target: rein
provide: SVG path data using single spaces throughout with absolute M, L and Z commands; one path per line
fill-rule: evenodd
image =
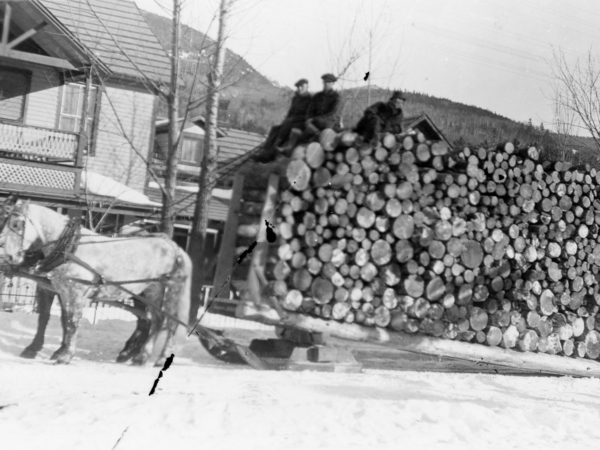
M 81 228 L 81 220 L 76 218 L 70 218 L 57 240 L 50 242 L 44 242 L 38 226 L 24 213 L 14 206 L 10 210 L 5 207 L 0 212 L 0 232 L 5 229 L 11 216 L 19 215 L 25 220 L 29 221 L 35 229 L 41 244 L 25 251 L 23 248 L 25 232 L 25 225 L 16 230 L 9 225 L 7 229 L 11 232 L 17 234 L 21 240 L 21 249 L 25 254 L 25 264 L 17 265 L 9 265 L 8 272 L 35 280 L 49 290 L 55 291 L 48 279 L 41 274 L 46 273 L 67 262 L 80 265 L 94 275 L 94 281 L 75 278 L 67 278 L 72 281 L 96 287 L 105 286 L 113 286 L 125 293 L 130 297 L 153 309 L 188 330 L 189 334 L 194 333 L 218 346 L 226 346 L 231 343 L 226 339 L 209 329 L 197 324 L 192 328 L 189 324 L 182 321 L 173 314 L 156 305 L 152 301 L 127 289 L 122 285 L 146 282 L 161 282 L 163 288 L 168 289 L 170 280 L 175 278 L 178 265 L 181 261 L 179 255 L 171 272 L 157 278 L 120 281 L 107 280 L 95 269 L 74 254 L 82 236 L 80 232 Z M 44 256 L 41 250 L 50 245 L 55 245 L 48 255 Z M 157 236 L 132 236 L 120 238 L 122 240 L 137 239 Z M 137 315 L 131 307 L 130 310 Z M 33 268 L 33 273 L 28 271 Z
M 174 274 L 177 270 L 177 263 L 173 268 L 171 272 L 158 278 L 148 279 L 143 280 L 119 281 L 106 280 L 100 273 L 84 261 L 72 254 L 69 253 L 64 256 L 68 260 L 83 267 L 92 273 L 96 278 L 92 281 L 71 277 L 67 278 L 75 282 L 87 285 L 98 287 L 103 285 L 116 287 L 130 297 L 139 301 L 145 305 L 156 310 L 161 314 L 179 324 L 189 331 L 190 325 L 182 321 L 174 315 L 156 305 L 144 297 L 124 287 L 123 284 L 129 284 L 141 282 L 149 282 L 160 281 L 165 289 L 170 279 L 174 278 Z M 197 335 L 218 343 L 224 340 L 219 337 L 212 331 L 203 327 L 197 327 L 189 332 L 195 332 Z

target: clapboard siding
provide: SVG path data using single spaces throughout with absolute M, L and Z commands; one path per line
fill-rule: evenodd
M 30 91 L 26 99 L 25 113 L 23 121 L 24 125 L 43 127 L 50 128 L 55 128 L 56 124 L 57 107 L 60 89 L 60 76 L 57 70 L 50 68 L 45 68 L 20 61 L 11 61 L 10 63 L 2 61 L 2 67 L 25 70 L 30 72 Z
M 110 177 L 139 191 L 143 191 L 146 179 L 146 162 L 151 154 L 149 147 L 151 134 L 154 130 L 153 122 L 155 96 L 147 93 L 128 90 L 114 86 L 108 86 L 102 94 L 101 105 L 95 149 L 95 154 L 87 159 L 87 169 Z
M 116 85 L 106 85 L 105 90 L 102 94 L 100 111 L 94 156 L 88 157 L 87 169 L 112 178 L 139 191 L 144 191 L 146 179 L 146 159 L 152 157 L 151 136 L 154 132 L 154 103 L 156 96 L 150 93 Z M 62 91 L 60 75 L 57 70 L 21 63 L 9 66 L 31 71 L 31 88 L 26 100 L 25 114 L 23 124 L 26 125 L 56 129 L 58 109 Z
M 32 72 L 31 85 L 31 91 L 28 97 L 25 120 L 26 125 L 55 128 L 56 124 L 56 120 L 57 108 L 60 90 L 60 81 L 59 74 L 53 70 L 42 70 L 38 69 Z

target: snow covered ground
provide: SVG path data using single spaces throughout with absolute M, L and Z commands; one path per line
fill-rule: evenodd
M 307 372 L 262 372 L 222 364 L 206 354 L 197 342 L 187 341 L 161 380 L 155 395 L 149 397 L 148 393 L 158 372 L 157 368 L 124 366 L 112 362 L 133 327 L 134 323 L 108 319 L 92 326 L 85 320 L 81 330 L 78 353 L 70 366 L 56 366 L 47 359 L 60 343 L 59 319 L 52 316 L 45 351 L 34 361 L 19 358 L 18 354 L 33 336 L 37 316 L 23 313 L 0 313 L 0 449 L 184 449 L 346 449 L 525 448 L 596 449 L 600 440 L 600 380 L 584 379 L 399 371 L 368 369 L 362 374 L 338 374 Z

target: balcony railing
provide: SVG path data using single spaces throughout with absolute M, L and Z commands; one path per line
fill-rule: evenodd
M 79 192 L 81 176 L 81 168 L 73 165 L 51 164 L 46 162 L 28 161 L 12 158 L 4 158 L 0 154 L 0 192 L 14 192 L 26 195 L 31 194 L 46 196 L 71 197 Z
M 79 135 L 75 133 L 62 131 L 46 128 L 29 126 L 0 122 L 0 151 L 3 155 L 23 159 L 31 159 L 39 161 L 52 162 L 71 162 L 76 160 L 79 140 Z

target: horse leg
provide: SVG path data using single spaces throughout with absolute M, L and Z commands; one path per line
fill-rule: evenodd
M 164 338 L 164 343 L 156 361 L 155 362 L 155 366 L 162 366 L 165 359 L 173 353 L 173 349 L 175 345 L 174 340 L 179 324 L 169 318 L 165 318 L 163 326 L 158 332 L 156 339 L 159 341 Z M 165 306 L 169 312 L 179 318 L 183 323 L 187 323 L 187 319 L 189 314 L 187 310 L 184 318 L 178 314 L 179 298 L 179 290 L 173 287 L 166 291 L 165 296 Z
M 143 343 L 136 354 L 132 357 L 132 363 L 136 365 L 144 365 L 153 353 L 154 346 L 158 332 L 162 326 L 164 319 L 163 315 L 155 311 L 151 311 L 150 314 L 151 317 L 149 330 L 147 339 Z
M 163 365 L 166 358 L 173 352 L 174 344 L 173 340 L 177 330 L 178 324 L 167 318 L 165 321 L 166 323 L 159 332 L 156 339 L 160 341 L 164 336 L 164 344 L 158 357 L 154 364 L 157 368 Z
M 20 355 L 21 357 L 33 359 L 43 347 L 46 328 L 49 320 L 51 307 L 54 299 L 55 293 L 49 290 L 43 288 L 38 285 L 36 289 L 36 295 L 38 307 L 38 320 L 36 333 L 32 342 L 23 351 Z
M 140 352 L 149 335 L 152 319 L 147 307 L 143 303 L 138 300 L 134 299 L 135 308 L 140 312 L 140 316 L 137 317 L 137 322 L 135 330 L 127 341 L 124 347 L 120 352 L 116 360 L 119 363 L 127 361 Z
M 165 306 L 170 313 L 179 319 L 182 323 L 187 324 L 189 321 L 191 285 L 191 264 L 185 257 L 178 260 L 178 269 L 176 274 L 180 281 L 179 283 L 172 283 L 164 293 L 164 298 Z M 155 365 L 159 366 L 163 364 L 164 360 L 172 354 L 175 346 L 175 341 L 179 324 L 173 320 L 167 318 L 166 323 L 166 337 L 163 347 Z
M 146 363 L 153 351 L 156 338 L 164 320 L 163 316 L 160 311 L 161 300 L 163 296 L 164 289 L 161 283 L 150 283 L 144 290 L 141 295 L 146 301 L 155 306 L 144 305 L 146 308 L 146 321 L 145 325 L 147 328 L 146 332 L 138 341 L 135 349 L 132 353 L 132 363 L 138 365 L 142 365 Z
M 60 364 L 68 364 L 71 360 L 74 354 L 76 345 L 76 336 L 79 324 L 82 314 L 83 304 L 87 297 L 82 289 L 77 289 L 67 281 L 67 286 L 62 286 L 58 289 L 61 302 L 61 321 L 63 329 L 63 340 L 58 350 L 50 358 Z

